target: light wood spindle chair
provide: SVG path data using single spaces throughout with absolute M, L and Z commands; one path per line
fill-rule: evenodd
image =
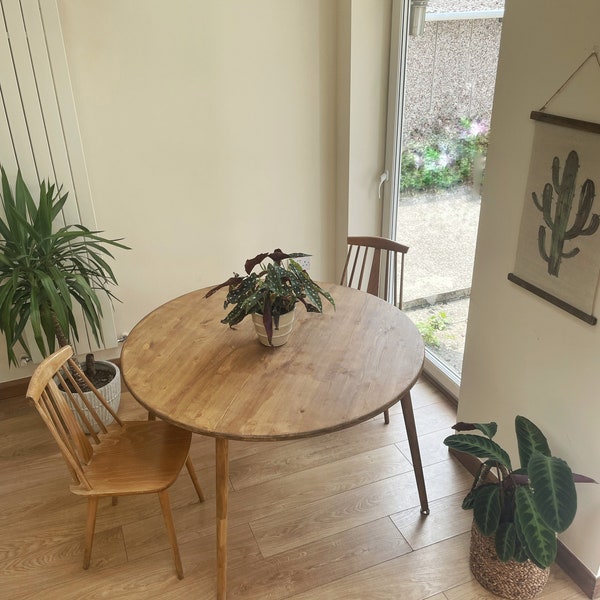
M 90 562 L 98 503 L 101 497 L 111 497 L 114 505 L 119 496 L 157 493 L 161 507 L 173 553 L 176 571 L 179 579 L 183 579 L 183 570 L 167 490 L 175 481 L 185 464 L 200 501 L 204 499 L 189 453 L 192 433 L 161 421 L 121 421 L 99 392 L 94 388 L 73 359 L 73 349 L 67 345 L 45 359 L 35 370 L 28 387 L 27 398 L 33 402 L 59 447 L 72 477 L 71 493 L 88 498 L 88 505 L 83 568 L 88 569 Z M 82 393 L 74 374 L 86 383 L 97 399 L 112 415 L 115 421 L 107 429 L 90 402 Z M 94 433 L 90 420 L 95 420 L 100 429 L 99 433 Z M 74 398 L 81 399 L 88 412 L 84 412 Z M 90 434 L 86 436 L 79 419 Z
M 340 284 L 359 289 L 383 299 L 402 309 L 403 282 L 404 268 L 404 257 L 409 247 L 386 238 L 370 236 L 347 237 L 348 250 L 345 264 Z M 384 415 L 385 424 L 389 424 L 389 411 L 385 410 Z

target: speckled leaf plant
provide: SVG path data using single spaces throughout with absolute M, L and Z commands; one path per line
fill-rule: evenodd
M 272 343 L 273 327 L 277 328 L 280 316 L 293 310 L 297 302 L 302 303 L 308 312 L 323 312 L 321 296 L 327 300 L 335 307 L 334 301 L 330 294 L 313 281 L 308 273 L 293 259 L 309 256 L 303 253 L 285 253 L 279 248 L 270 253 L 261 253 L 245 262 L 245 277 L 237 274 L 210 290 L 206 295 L 207 298 L 223 287 L 229 288 L 224 304 L 224 308 L 233 305 L 232 309 L 221 322 L 232 327 L 240 323 L 246 316 L 256 313 L 263 315 L 263 320 L 269 343 Z M 253 272 L 258 265 L 260 268 L 259 272 Z M 271 259 L 270 263 L 262 264 L 267 259 Z
M 537 426 L 523 416 L 516 416 L 515 427 L 521 468 L 513 470 L 509 455 L 492 439 L 497 431 L 497 423 L 458 423 L 453 427 L 458 432 L 477 430 L 484 435 L 459 433 L 445 438 L 444 445 L 484 460 L 476 474 L 472 488 L 463 501 L 463 509 L 473 509 L 474 521 L 485 536 L 494 535 L 497 555 L 503 561 L 515 560 L 521 562 L 529 559 L 542 568 L 550 566 L 556 558 L 557 548 L 556 534 L 565 530 L 573 521 L 577 507 L 577 497 L 574 482 L 596 482 L 590 478 L 573 473 L 565 461 L 552 455 L 546 438 Z M 495 472 L 495 480 L 490 481 L 490 472 Z

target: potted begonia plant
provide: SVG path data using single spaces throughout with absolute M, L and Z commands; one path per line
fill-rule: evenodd
M 310 274 L 294 259 L 309 256 L 304 253 L 285 253 L 279 248 L 270 253 L 262 253 L 245 261 L 244 268 L 246 275 L 242 276 L 236 273 L 232 277 L 210 290 L 205 297 L 209 297 L 221 288 L 228 287 L 228 292 L 224 302 L 224 307 L 233 306 L 222 322 L 232 327 L 238 324 L 246 317 L 251 315 L 255 324 L 260 341 L 265 345 L 274 346 L 284 344 L 291 329 L 295 307 L 298 302 L 302 304 L 308 312 L 323 312 L 322 296 L 335 307 L 335 302 L 329 293 L 311 279 Z

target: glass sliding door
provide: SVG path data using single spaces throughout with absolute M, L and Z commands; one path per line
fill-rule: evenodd
M 389 134 L 388 153 L 394 160 L 388 167 L 392 174 L 392 192 L 387 208 L 389 215 L 388 227 L 398 241 L 409 246 L 404 282 L 404 309 L 421 331 L 427 347 L 427 369 L 445 379 L 444 386 L 457 395 L 461 372 L 482 185 L 485 174 L 485 163 L 502 21 L 504 0 L 429 0 L 423 33 L 416 36 L 408 35 L 410 0 L 395 4 L 395 17 L 401 19 L 398 28 L 398 67 L 391 70 L 396 100 L 395 124 Z

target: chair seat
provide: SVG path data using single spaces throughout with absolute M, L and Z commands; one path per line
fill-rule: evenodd
M 84 472 L 92 487 L 91 491 L 80 485 L 71 485 L 71 491 L 76 494 L 86 496 L 114 496 L 158 492 L 167 488 L 177 479 L 179 473 L 186 461 L 191 441 L 191 432 L 173 426 L 163 421 L 124 421 L 123 426 L 108 430 L 108 433 L 100 434 L 100 444 L 95 447 L 93 459 L 84 467 Z

